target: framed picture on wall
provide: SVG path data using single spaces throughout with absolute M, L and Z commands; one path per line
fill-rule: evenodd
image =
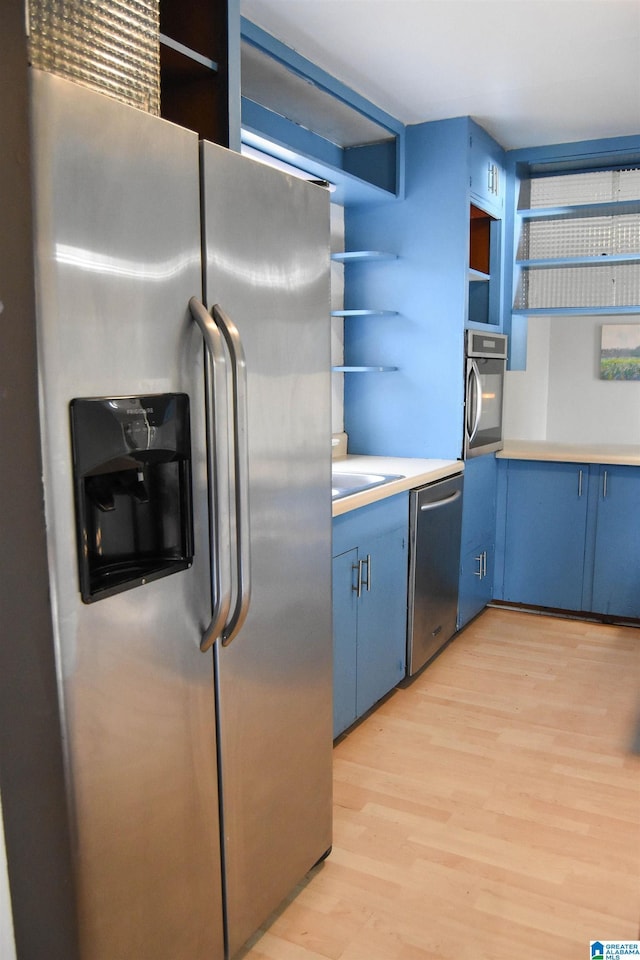
M 600 379 L 614 381 L 640 380 L 640 324 L 606 324 L 601 328 Z

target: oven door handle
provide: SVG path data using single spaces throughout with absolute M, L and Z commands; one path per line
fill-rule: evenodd
M 467 394 L 469 401 L 469 407 L 467 413 L 467 432 L 470 444 L 472 443 L 477 433 L 482 413 L 482 391 L 481 378 L 478 366 L 475 360 L 471 360 L 467 380 Z M 473 418 L 473 426 L 470 425 Z

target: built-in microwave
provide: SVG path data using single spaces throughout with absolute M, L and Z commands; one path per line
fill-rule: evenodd
M 503 392 L 507 353 L 507 336 L 500 334 L 491 334 L 468 329 L 466 341 L 464 431 L 463 455 L 465 459 L 501 449 L 503 445 Z

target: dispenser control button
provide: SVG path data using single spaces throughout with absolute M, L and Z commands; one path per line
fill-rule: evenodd
M 124 434 L 129 446 L 135 449 L 148 449 L 152 447 L 155 439 L 156 428 L 150 425 L 147 420 L 140 418 L 126 422 L 124 429 Z

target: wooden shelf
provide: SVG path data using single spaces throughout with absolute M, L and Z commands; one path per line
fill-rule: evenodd
M 468 282 L 487 282 L 491 280 L 490 274 L 486 273 L 470 268 L 468 270 Z
M 202 0 L 186 5 L 177 0 L 159 0 L 161 117 L 197 132 L 200 137 L 229 147 L 230 126 L 229 109 L 228 34 L 228 13 L 226 0 Z

